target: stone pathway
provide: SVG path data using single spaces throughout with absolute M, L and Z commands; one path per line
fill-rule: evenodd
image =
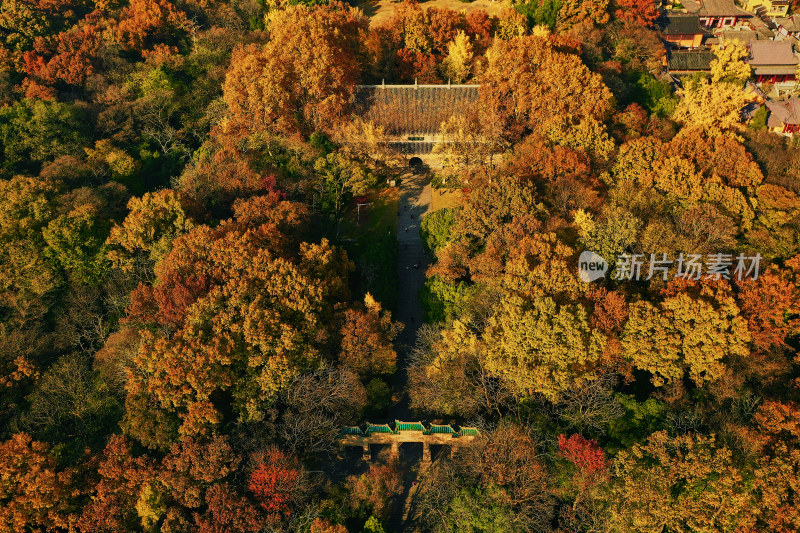
M 426 271 L 429 261 L 419 234 L 420 220 L 431 208 L 431 188 L 427 173 L 423 172 L 417 174 L 409 174 L 403 177 L 399 187 L 398 222 L 397 234 L 398 238 L 397 274 L 398 278 L 398 297 L 395 318 L 406 326 L 398 339 L 398 370 L 394 384 L 396 393 L 401 394 L 399 401 L 390 408 L 390 419 L 404 419 L 409 412 L 407 395 L 405 389 L 407 382 L 405 369 L 407 348 L 414 345 L 418 328 L 424 319 L 418 296 L 419 291 L 424 285 Z
M 398 353 L 397 370 L 392 384 L 395 401 L 389 409 L 388 420 L 408 420 L 411 415 L 407 390 L 408 381 L 406 369 L 408 349 L 415 344 L 417 331 L 423 320 L 423 314 L 418 295 L 425 282 L 425 271 L 430 263 L 419 233 L 421 218 L 431 210 L 432 200 L 431 187 L 428 173 L 423 171 L 416 174 L 409 174 L 403 177 L 399 186 L 398 219 L 397 225 L 398 247 L 397 263 L 398 291 L 397 305 L 394 317 L 406 326 L 397 341 Z M 389 525 L 393 531 L 403 531 L 412 511 L 413 496 L 416 491 L 416 468 L 413 473 L 408 472 L 404 480 L 404 492 L 401 498 L 402 502 L 390 520 Z

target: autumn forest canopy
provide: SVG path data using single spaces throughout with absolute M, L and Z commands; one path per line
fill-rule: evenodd
M 655 5 L 645 0 L 519 0 L 454 10 L 435 0 L 349 4 L 319 0 L 1 0 L 0 5 L 0 532 L 359 533 L 400 532 L 800 532 L 800 141 L 776 134 L 740 113 L 752 99 L 744 84 L 751 72 L 736 47 L 718 51 L 710 72 L 672 82 L 660 75 L 665 54 Z M 392 149 L 395 133 L 358 112 L 354 97 L 360 84 L 479 84 L 478 97 L 445 117 L 423 170 L 409 170 L 408 157 Z M 343 428 L 397 419 L 476 428 L 473 443 L 423 465 L 405 447 L 399 459 L 376 446 L 370 463 L 338 446 Z M 760 257 L 759 275 L 676 277 L 675 265 L 650 279 L 610 275 L 631 255 Z M 403 210 L 403 196 L 414 179 L 433 185 L 433 207 L 418 221 Z M 579 277 L 578 256 L 586 249 L 608 260 L 608 275 L 589 284 Z M 403 251 L 418 238 L 431 263 L 403 267 Z M 408 300 L 420 303 L 424 316 L 399 317 Z M 418 295 L 397 273 L 425 276 Z

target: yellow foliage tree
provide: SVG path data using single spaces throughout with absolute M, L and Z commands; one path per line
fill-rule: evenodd
M 608 160 L 615 147 L 614 142 L 603 123 L 593 118 L 589 117 L 583 120 L 574 121 L 568 116 L 559 116 L 549 123 L 545 130 L 546 137 L 551 141 L 560 145 L 582 150 L 589 154 L 593 159 Z
M 474 52 L 468 36 L 463 31 L 459 31 L 456 35 L 453 41 L 448 44 L 448 56 L 443 60 L 442 68 L 444 75 L 455 83 L 461 83 L 471 76 L 472 63 L 474 56 Z
M 608 22 L 610 17 L 608 10 L 610 4 L 609 0 L 567 0 L 563 2 L 558 14 L 557 30 L 564 32 L 577 25 L 585 25 L 604 24 Z
M 654 165 L 654 183 L 658 189 L 673 197 L 692 203 L 697 202 L 702 197 L 703 191 L 702 187 L 703 179 L 694 164 L 686 159 L 674 157 L 669 157 Z
M 525 36 L 506 41 L 498 38 L 487 52 L 488 65 L 482 76 L 481 101 L 505 130 L 505 136 L 511 139 L 527 130 L 533 131 L 559 116 L 570 116 L 577 122 L 589 118 L 603 121 L 614 106 L 614 98 L 598 73 L 591 72 L 577 55 L 561 52 L 547 39 L 535 36 Z
M 514 9 L 509 7 L 502 11 L 498 19 L 496 32 L 495 36 L 500 39 L 509 40 L 518 37 L 524 36 L 528 30 L 528 22 L 526 17 Z
M 503 378 L 520 397 L 538 393 L 552 400 L 557 399 L 561 393 L 596 377 L 596 368 L 601 359 L 606 341 L 603 335 L 589 327 L 588 312 L 579 304 L 559 305 L 550 297 L 536 298 L 529 303 L 518 297 L 506 297 L 489 323 L 485 332 L 487 368 L 494 374 Z
M 688 435 L 670 436 L 665 431 L 651 434 L 646 444 L 635 444 L 631 449 L 620 452 L 614 463 L 615 481 L 612 486 L 609 532 L 645 532 L 668 531 L 678 533 L 708 533 L 726 531 L 755 531 L 746 526 L 752 526 L 756 510 L 752 508 L 752 499 L 743 476 L 734 463 L 731 450 L 716 442 L 715 436 Z
M 711 63 L 711 73 L 713 82 L 728 81 L 743 81 L 750 77 L 753 69 L 744 61 L 749 57 L 749 53 L 745 45 L 739 41 L 735 40 L 725 45 L 713 45 L 712 49 L 716 57 Z
M 746 102 L 746 95 L 741 85 L 737 83 L 722 82 L 714 83 L 707 80 L 702 80 L 695 82 L 687 82 L 686 87 L 678 93 L 682 98 L 671 117 L 688 128 L 697 128 L 712 136 L 731 132 L 741 121 L 740 112 Z
M 745 319 L 740 316 L 738 308 L 729 290 L 704 286 L 697 298 L 683 292 L 667 298 L 657 306 L 643 300 L 632 304 L 622 338 L 623 355 L 633 362 L 636 367 L 651 373 L 653 383 L 658 386 L 683 378 L 686 373 L 698 385 L 718 379 L 724 372 L 724 359 L 731 356 L 745 356 L 749 353 L 748 346 L 750 336 Z
M 108 257 L 117 268 L 129 270 L 134 266 L 136 257 L 141 255 L 154 264 L 168 253 L 175 238 L 190 231 L 194 225 L 183 210 L 178 193 L 169 189 L 152 193 L 146 193 L 142 198 L 132 198 L 128 203 L 129 214 L 121 224 L 112 228 L 107 241 L 109 248 Z

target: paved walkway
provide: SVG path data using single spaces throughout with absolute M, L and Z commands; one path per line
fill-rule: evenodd
M 397 268 L 398 282 L 398 297 L 395 318 L 406 325 L 399 338 L 398 369 L 394 385 L 397 393 L 403 392 L 399 402 L 390 408 L 390 419 L 403 419 L 409 414 L 407 394 L 405 390 L 407 383 L 405 367 L 407 348 L 414 345 L 418 328 L 424 319 L 418 296 L 419 290 L 424 286 L 425 274 L 429 261 L 419 234 L 420 220 L 431 208 L 431 188 L 426 171 L 419 174 L 410 174 L 403 177 L 399 187 L 398 246 Z
M 421 218 L 431 210 L 432 196 L 428 173 L 423 171 L 418 174 L 409 174 L 403 177 L 399 187 L 398 218 L 398 252 L 397 261 L 398 293 L 395 319 L 406 325 L 397 342 L 398 359 L 397 368 L 392 385 L 396 401 L 388 410 L 388 420 L 407 420 L 411 414 L 407 390 L 408 382 L 406 369 L 408 349 L 415 344 L 417 331 L 423 320 L 423 314 L 418 295 L 425 282 L 425 272 L 429 263 L 419 232 Z M 395 531 L 403 531 L 411 510 L 411 506 L 416 487 L 416 468 L 404 475 L 404 491 L 401 504 L 392 515 L 389 526 Z

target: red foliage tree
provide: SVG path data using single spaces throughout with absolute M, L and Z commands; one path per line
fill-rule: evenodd
M 50 86 L 58 82 L 62 82 L 71 85 L 81 85 L 94 71 L 94 62 L 99 55 L 102 44 L 102 39 L 100 27 L 92 23 L 87 23 L 70 29 L 57 35 L 53 41 L 38 37 L 34 43 L 34 50 L 26 52 L 23 56 L 26 72 L 33 82 L 39 83 Z
M 593 440 L 589 440 L 578 434 L 574 434 L 568 438 L 563 433 L 558 437 L 559 456 L 573 463 L 577 468 L 580 474 L 582 489 L 587 488 L 608 477 L 609 462 L 606 458 L 603 449 Z
M 260 505 L 272 518 L 277 519 L 290 515 L 292 502 L 297 488 L 301 473 L 298 467 L 282 452 L 276 449 L 272 449 L 267 452 L 263 461 L 256 468 L 250 476 L 249 489 L 254 495 Z
M 258 510 L 246 499 L 238 495 L 234 489 L 227 483 L 221 483 L 208 489 L 205 497 L 207 505 L 207 511 L 201 515 L 195 512 L 195 521 L 198 526 L 198 533 L 256 533 L 262 530 L 262 523 Z

